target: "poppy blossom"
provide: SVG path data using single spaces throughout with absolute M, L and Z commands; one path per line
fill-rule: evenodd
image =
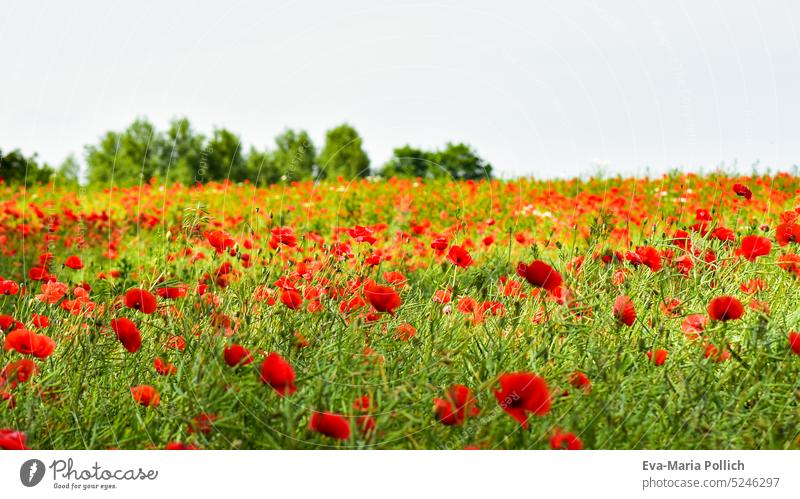
M 79 257 L 75 255 L 70 255 L 66 260 L 64 265 L 73 270 L 78 270 L 83 269 L 84 265 L 82 261 Z
M 9 296 L 10 295 L 16 295 L 19 291 L 19 285 L 15 281 L 9 280 L 4 280 L 0 279 L 0 294 Z
M 140 332 L 134 323 L 129 319 L 122 317 L 110 321 L 110 326 L 125 349 L 131 353 L 134 353 L 140 349 L 142 341 Z
M 588 393 L 591 391 L 591 381 L 585 373 L 579 371 L 575 371 L 570 375 L 569 380 L 570 383 L 573 387 L 581 389 Z
M 748 260 L 752 262 L 756 260 L 757 257 L 767 255 L 769 254 L 772 246 L 770 240 L 764 237 L 754 235 L 744 236 L 741 242 L 740 248 L 735 252 L 739 255 L 743 256 Z
M 253 358 L 248 349 L 238 344 L 233 344 L 223 350 L 223 354 L 224 360 L 228 366 L 233 367 L 240 365 L 246 365 L 253 362 Z
M 791 243 L 796 243 L 800 242 L 800 225 L 793 222 L 789 222 L 778 225 L 776 228 L 776 240 L 781 247 L 785 246 Z
M 7 334 L 4 341 L 4 347 L 6 351 L 15 350 L 24 355 L 31 355 L 38 358 L 46 358 L 54 351 L 56 344 L 52 339 L 44 335 L 40 335 L 25 329 L 17 329 Z
M 267 356 L 262 364 L 261 371 L 261 379 L 263 383 L 268 384 L 281 396 L 290 395 L 296 392 L 295 379 L 295 373 L 291 365 L 277 353 L 273 352 Z
M 653 362 L 654 365 L 659 366 L 663 365 L 667 359 L 668 353 L 665 349 L 659 349 L 654 352 L 652 351 L 648 351 L 647 354 L 648 359 Z
M 572 432 L 562 432 L 556 428 L 555 434 L 550 439 L 551 448 L 555 450 L 581 450 L 583 447 L 582 441 Z
M 219 255 L 227 249 L 235 247 L 235 242 L 225 231 L 216 230 L 214 231 L 208 231 L 204 232 L 204 236 L 209 243 L 216 251 Z
M 155 369 L 157 373 L 162 376 L 168 376 L 173 375 L 177 373 L 177 368 L 174 364 L 166 362 L 161 357 L 155 357 L 153 364 Z
M 160 402 L 160 395 L 156 389 L 149 385 L 139 385 L 131 388 L 131 393 L 135 402 L 145 407 L 156 407 Z
M 350 438 L 350 423 L 346 418 L 338 414 L 327 412 L 313 412 L 309 424 L 309 430 L 337 439 L 344 440 Z
M 387 312 L 393 315 L 397 308 L 401 305 L 401 298 L 395 289 L 391 287 L 379 285 L 370 279 L 364 286 L 364 295 L 368 302 L 379 312 Z
M 473 263 L 473 259 L 467 250 L 461 246 L 455 245 L 450 247 L 448 251 L 447 259 L 452 263 L 458 267 L 465 268 L 469 266 Z
M 466 417 L 476 416 L 479 412 L 475 399 L 470 390 L 464 385 L 457 384 L 452 386 L 446 391 L 444 399 L 434 398 L 434 406 L 438 420 L 445 425 L 459 425 L 463 423 Z
M 39 371 L 34 361 L 27 359 L 22 359 L 10 363 L 0 371 L 0 387 L 7 385 L 13 390 L 18 384 L 27 382 L 30 379 Z
M 152 314 L 156 309 L 157 305 L 156 298 L 149 292 L 143 289 L 135 288 L 126 292 L 125 299 L 125 305 L 129 308 L 138 310 L 145 314 Z
M 0 449 L 7 450 L 27 450 L 26 443 L 26 436 L 24 432 L 19 431 L 7 428 L 0 428 Z
M 494 392 L 496 398 L 502 409 L 519 422 L 522 427 L 527 429 L 528 425 L 527 417 L 529 412 L 540 416 L 548 413 L 551 405 L 551 395 L 544 379 L 535 374 L 526 372 L 502 374 L 499 378 L 500 389 Z
M 685 317 L 681 324 L 681 329 L 688 340 L 697 340 L 703 332 L 708 321 L 708 317 L 703 314 L 692 314 Z
M 562 276 L 550 265 L 537 259 L 529 264 L 520 263 L 517 267 L 517 274 L 525 278 L 531 285 L 551 291 L 555 290 L 561 286 L 563 282 Z
M 750 189 L 746 186 L 739 183 L 733 184 L 733 190 L 736 195 L 744 198 L 748 200 L 752 199 L 752 193 Z
M 303 301 L 303 297 L 297 290 L 293 289 L 284 289 L 281 293 L 281 302 L 288 308 L 294 310 L 299 309 L 302 305 Z
M 284 245 L 288 247 L 295 247 L 297 244 L 297 239 L 292 228 L 290 227 L 276 227 L 270 230 L 272 237 L 269 244 L 272 249 L 277 249 L 279 245 Z
M 40 328 L 45 328 L 50 325 L 50 321 L 48 317 L 43 315 L 34 313 L 31 317 L 31 322 L 35 327 Z
M 744 313 L 744 308 L 741 302 L 734 297 L 728 296 L 721 296 L 713 299 L 709 302 L 707 311 L 710 318 L 714 320 L 723 321 L 735 320 L 740 318 Z
M 795 354 L 800 355 L 800 333 L 794 332 L 790 332 L 788 336 L 790 347 Z
M 156 293 L 159 297 L 167 299 L 175 299 L 183 297 L 187 295 L 188 291 L 188 286 L 181 285 L 179 286 L 164 287 L 156 289 Z
M 197 450 L 196 446 L 192 444 L 188 444 L 177 441 L 173 441 L 168 443 L 164 448 L 166 450 Z
M 627 326 L 631 326 L 636 319 L 636 312 L 633 303 L 629 297 L 624 295 L 616 297 L 613 307 L 613 317 L 619 322 Z

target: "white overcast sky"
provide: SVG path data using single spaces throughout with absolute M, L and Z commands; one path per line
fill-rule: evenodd
M 722 162 L 748 173 L 755 160 L 774 170 L 787 170 L 800 161 L 800 1 L 673 0 L 669 1 L 377 1 L 85 1 L 0 1 L 0 149 L 18 148 L 56 165 L 72 152 L 82 159 L 84 144 L 95 142 L 105 130 L 123 128 L 138 116 L 146 116 L 162 129 L 173 116 L 188 116 L 197 130 L 208 134 L 216 124 L 238 132 L 247 146 L 265 147 L 286 127 L 306 128 L 319 146 L 328 127 L 347 121 L 359 129 L 374 166 L 386 162 L 393 148 L 406 143 L 433 149 L 449 140 L 470 142 L 502 175 L 565 176 L 592 173 L 600 163 L 608 173 L 641 174 L 677 168 L 710 170 Z

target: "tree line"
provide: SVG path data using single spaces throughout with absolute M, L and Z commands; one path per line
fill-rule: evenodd
M 215 128 L 209 137 L 197 132 L 186 118 L 173 119 L 166 130 L 159 130 L 147 119 L 139 118 L 122 131 L 109 131 L 102 135 L 97 143 L 84 147 L 86 171 L 83 176 L 78 161 L 71 155 L 58 168 L 39 162 L 36 155 L 26 157 L 17 149 L 4 154 L 0 149 L 0 178 L 7 183 L 42 183 L 50 181 L 76 183 L 82 178 L 90 184 L 105 185 L 129 185 L 154 179 L 189 184 L 226 180 L 267 185 L 280 182 L 344 177 L 348 179 L 375 175 L 386 177 L 452 178 L 462 180 L 491 177 L 492 166 L 478 155 L 472 147 L 463 143 L 448 143 L 439 150 L 429 151 L 407 145 L 395 149 L 390 160 L 378 168 L 372 168 L 361 137 L 353 127 L 346 123 L 327 130 L 323 147 L 319 151 L 306 131 L 287 129 L 277 136 L 272 147 L 244 149 L 240 137 L 226 128 Z

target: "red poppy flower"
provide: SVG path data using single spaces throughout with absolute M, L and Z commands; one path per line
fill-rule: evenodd
M 253 362 L 253 358 L 248 349 L 238 344 L 233 344 L 224 349 L 223 356 L 225 361 L 228 366 L 233 367 L 240 365 L 246 365 Z
M 457 384 L 450 387 L 447 391 L 444 399 L 434 398 L 434 406 L 438 420 L 445 425 L 459 425 L 463 423 L 466 417 L 476 416 L 480 411 L 476 405 L 476 400 L 468 388 L 463 385 Z
M 168 376 L 173 375 L 177 373 L 177 368 L 173 363 L 168 363 L 159 357 L 155 357 L 153 364 L 155 369 L 157 373 L 162 376 Z
M 35 327 L 40 328 L 47 328 L 50 324 L 49 318 L 46 316 L 34 313 L 31 317 L 31 322 Z
M 14 430 L 7 428 L 0 428 L 0 449 L 7 450 L 27 450 L 26 443 L 26 436 L 24 432 Z
M 445 304 L 449 303 L 451 300 L 451 295 L 450 291 L 446 290 L 438 290 L 434 292 L 433 301 L 438 303 Z
M 542 416 L 548 413 L 551 405 L 551 396 L 546 383 L 544 379 L 532 373 L 519 372 L 500 375 L 499 381 L 501 389 L 494 392 L 495 396 L 502 409 L 518 421 L 523 428 L 528 428 L 527 412 Z
M 736 195 L 740 197 L 743 197 L 749 201 L 752 197 L 752 193 L 749 188 L 742 184 L 737 183 L 733 185 L 733 190 Z
M 551 448 L 555 450 L 581 450 L 583 447 L 582 441 L 572 432 L 562 432 L 556 428 L 555 434 L 551 437 L 550 442 Z
M 728 296 L 721 296 L 711 300 L 708 305 L 708 315 L 712 320 L 726 321 L 739 319 L 744 313 L 744 308 L 741 302 L 734 297 Z
M 328 412 L 313 412 L 310 420 L 309 427 L 311 431 L 317 432 L 332 438 L 343 440 L 349 439 L 350 433 L 350 423 L 346 418 L 340 415 Z
M 591 391 L 591 382 L 587 375 L 579 371 L 575 371 L 570 375 L 569 380 L 570 383 L 573 387 L 581 389 L 588 393 Z
M 157 390 L 153 387 L 149 385 L 139 385 L 131 388 L 131 393 L 135 402 L 146 407 L 157 407 L 160 401 L 160 396 Z
M 24 383 L 33 377 L 38 371 L 38 369 L 34 361 L 27 359 L 20 359 L 20 360 L 7 364 L 0 373 L 0 387 L 7 385 L 13 390 L 19 383 Z
M 350 236 L 357 242 L 365 242 L 371 245 L 376 242 L 377 239 L 373 236 L 374 230 L 368 227 L 358 226 L 354 228 L 346 230 Z
M 788 336 L 790 346 L 792 350 L 795 354 L 800 355 L 800 333 L 794 332 L 790 332 Z
M 284 289 L 281 293 L 281 301 L 284 305 L 290 309 L 295 310 L 301 307 L 303 302 L 303 297 L 297 290 L 293 289 Z
M 751 262 L 755 261 L 757 257 L 761 256 L 768 255 L 771 249 L 771 243 L 768 238 L 754 235 L 744 236 L 741 242 L 741 246 L 736 253 L 743 256 Z
M 19 285 L 15 281 L 9 280 L 4 280 L 0 279 L 0 294 L 5 295 L 16 295 L 19 291 Z
M 166 450 L 197 450 L 196 446 L 192 444 L 186 444 L 178 441 L 174 441 L 167 444 L 164 448 Z
M 624 295 L 616 297 L 613 307 L 613 315 L 617 321 L 627 326 L 631 326 L 634 322 L 636 318 L 636 312 L 633 303 L 630 298 Z
M 217 418 L 216 414 L 202 413 L 193 418 L 191 423 L 187 426 L 187 433 L 191 434 L 196 433 L 201 433 L 205 435 L 210 434 L 213 428 L 214 422 Z
M 129 319 L 122 317 L 110 321 L 110 326 L 125 349 L 131 353 L 134 353 L 140 349 L 142 341 L 140 332 L 134 323 Z
M 235 241 L 226 233 L 219 230 L 209 231 L 204 232 L 204 236 L 212 247 L 214 247 L 217 253 L 220 254 L 226 250 L 235 246 Z
M 297 244 L 297 239 L 292 228 L 290 227 L 278 227 L 271 229 L 272 237 L 269 244 L 271 248 L 275 249 L 282 244 L 289 247 L 295 247 Z
M 519 263 L 517 267 L 517 274 L 525 278 L 531 285 L 551 291 L 554 291 L 562 285 L 563 281 L 562 277 L 558 271 L 543 261 L 537 260 L 529 264 Z
M 682 330 L 687 339 L 692 340 L 698 339 L 703 332 L 708 321 L 708 317 L 703 314 L 693 314 L 685 317 L 681 325 Z
M 156 289 L 156 293 L 159 297 L 167 299 L 175 299 L 183 297 L 187 295 L 188 291 L 188 286 L 184 285 L 178 286 L 164 287 Z
M 72 255 L 67 258 L 64 265 L 74 270 L 78 270 L 83 269 L 84 265 L 82 261 L 78 256 Z
M 438 253 L 443 253 L 445 249 L 447 249 L 449 243 L 447 239 L 443 237 L 436 237 L 430 245 L 430 247 Z
M 785 246 L 790 243 L 795 243 L 800 242 L 800 225 L 793 222 L 789 222 L 778 225 L 776 228 L 776 240 L 780 246 Z
M 455 245 L 450 247 L 448 251 L 447 259 L 452 263 L 458 267 L 465 268 L 469 266 L 473 263 L 473 259 L 466 249 L 461 246 Z
M 393 315 L 397 308 L 401 305 L 401 298 L 395 289 L 391 287 L 379 285 L 372 280 L 368 280 L 364 286 L 364 295 L 368 302 L 379 312 L 387 312 Z
M 664 364 L 666 360 L 668 355 L 668 351 L 661 349 L 659 349 L 654 352 L 652 351 L 647 351 L 647 356 L 656 366 L 660 366 Z
M 17 329 L 7 334 L 4 343 L 4 347 L 6 351 L 15 350 L 24 355 L 32 355 L 38 358 L 47 358 L 54 350 L 56 345 L 52 339 L 44 335 L 40 335 L 24 329 Z
M 390 284 L 398 288 L 398 289 L 402 289 L 407 283 L 407 279 L 402 273 L 395 271 L 392 271 L 383 273 L 383 279 Z
M 156 299 L 151 293 L 143 289 L 135 288 L 126 292 L 125 299 L 126 307 L 138 310 L 145 314 L 152 314 L 156 309 L 157 304 Z
M 647 246 L 645 247 L 636 247 L 636 254 L 640 257 L 642 264 L 646 265 L 651 271 L 656 272 L 662 268 L 662 259 L 659 251 L 652 247 Z
M 261 372 L 261 379 L 263 383 L 268 384 L 281 396 L 290 395 L 296 392 L 295 379 L 295 373 L 290 364 L 277 353 L 271 352 L 265 359 L 262 365 Z

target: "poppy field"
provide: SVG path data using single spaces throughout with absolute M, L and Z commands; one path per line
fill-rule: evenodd
M 51 184 L 25 189 L 0 184 L 0 329 L 0 449 L 664 449 L 798 449 L 800 437 L 800 181 L 791 174 L 742 177 L 686 174 L 649 178 L 532 179 L 465 181 L 390 179 L 307 181 L 264 187 L 222 181 L 189 187 L 152 182 L 128 188 L 70 188 Z

